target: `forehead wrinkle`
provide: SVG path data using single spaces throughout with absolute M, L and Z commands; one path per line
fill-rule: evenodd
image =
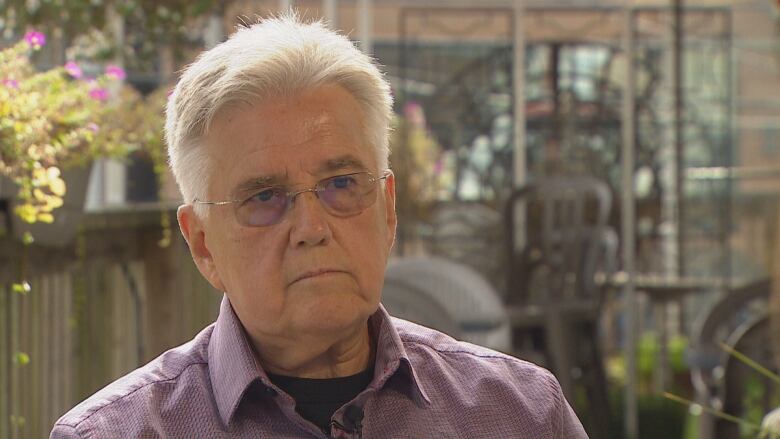
M 320 172 L 330 172 L 348 169 L 354 169 L 362 171 L 366 171 L 367 169 L 366 165 L 359 159 L 351 154 L 346 154 L 336 158 L 327 160 L 320 166 Z
M 344 108 L 336 109 L 338 114 L 334 114 L 332 109 L 320 107 L 320 103 L 316 102 L 312 106 L 305 108 L 294 119 L 299 121 L 298 130 L 291 126 L 267 126 L 259 136 L 251 138 L 239 138 L 235 146 L 243 150 L 272 150 L 278 148 L 312 148 L 348 145 L 359 149 L 370 148 L 365 137 L 365 121 L 360 107 L 351 102 Z M 257 103 L 228 107 L 217 113 L 215 120 L 218 129 L 212 131 L 210 137 L 219 139 L 223 133 L 227 135 L 241 131 L 237 125 L 248 122 L 241 113 L 257 111 L 262 103 Z M 358 171 L 368 171 L 368 164 L 351 154 L 346 154 L 323 162 L 306 172 L 315 175 L 352 168 Z M 284 175 L 263 175 L 250 177 L 234 186 L 233 195 L 268 186 L 283 186 L 289 182 L 288 169 L 284 169 Z M 294 96 L 274 101 L 270 106 L 265 106 L 261 111 L 290 116 L 295 107 Z M 344 117 L 358 123 L 361 129 L 356 131 L 353 126 L 344 126 Z M 297 136 L 290 137 L 291 129 L 298 132 Z M 221 159 L 221 154 L 215 154 L 217 159 Z M 286 134 L 287 138 L 277 134 Z M 254 117 L 260 116 L 255 112 Z
M 246 139 L 249 145 L 261 148 L 267 150 L 278 148 L 286 148 L 309 147 L 313 144 L 342 142 L 347 139 L 339 139 L 337 133 L 339 129 L 338 123 L 326 113 L 324 113 L 312 118 L 304 116 L 300 121 L 301 125 L 295 128 L 287 127 L 274 128 L 266 131 L 256 138 Z M 286 137 L 289 136 L 291 129 L 300 133 L 291 140 L 288 138 L 283 141 L 277 138 L 277 133 Z M 344 128 L 341 132 L 347 132 Z

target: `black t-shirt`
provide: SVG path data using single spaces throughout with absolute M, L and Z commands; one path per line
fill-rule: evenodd
M 326 433 L 330 432 L 331 424 L 331 418 L 335 411 L 355 397 L 368 386 L 373 377 L 373 367 L 354 375 L 345 377 L 326 379 L 299 378 L 272 374 L 268 374 L 269 379 L 277 386 L 290 395 L 296 402 L 296 411 L 304 418 L 313 423 Z

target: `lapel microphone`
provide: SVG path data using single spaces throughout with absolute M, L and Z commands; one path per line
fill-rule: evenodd
M 362 439 L 362 423 L 364 416 L 363 410 L 358 406 L 354 405 L 350 405 L 345 408 L 343 419 L 344 424 L 343 425 L 337 421 L 332 420 L 331 424 L 334 425 L 345 432 L 351 434 L 357 434 L 357 439 Z

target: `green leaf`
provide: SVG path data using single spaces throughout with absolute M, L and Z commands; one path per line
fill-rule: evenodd
M 20 366 L 24 366 L 30 363 L 30 359 L 29 355 L 23 352 L 19 351 L 20 352 L 16 352 L 14 358 L 14 362 Z
M 84 124 L 90 119 L 91 113 L 89 109 L 83 108 L 79 108 L 79 109 L 71 111 L 65 114 L 61 118 L 61 122 L 68 125 L 79 125 Z
M 25 295 L 31 291 L 31 287 L 29 283 L 27 281 L 23 281 L 19 283 L 13 283 L 12 286 L 12 291 L 19 294 Z
M 25 231 L 23 235 L 22 240 L 25 245 L 30 245 L 34 242 L 34 238 L 30 232 L 29 231 Z
M 17 415 L 12 415 L 14 414 L 10 415 L 10 420 L 12 425 L 18 427 L 22 427 L 26 424 L 26 420 L 23 416 Z
M 32 223 L 36 222 L 36 209 L 32 205 L 28 204 L 24 204 L 15 207 L 15 213 L 24 221 L 28 223 Z

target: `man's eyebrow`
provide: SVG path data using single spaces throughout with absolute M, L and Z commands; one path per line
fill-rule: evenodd
M 263 176 L 253 177 L 242 182 L 233 190 L 233 194 L 236 196 L 261 188 L 276 186 L 283 186 L 288 183 L 287 176 L 277 175 Z M 319 173 L 327 173 L 347 170 L 364 171 L 368 169 L 361 160 L 352 155 L 347 154 L 326 161 L 320 166 Z
M 324 173 L 329 172 L 339 171 L 347 169 L 353 169 L 359 171 L 363 171 L 367 170 L 366 165 L 359 159 L 351 155 L 346 155 L 325 161 L 320 167 L 320 171 Z
M 282 185 L 286 180 L 286 178 L 278 175 L 273 175 L 269 176 L 264 176 L 254 177 L 246 180 L 237 185 L 233 192 L 234 195 L 238 195 L 247 192 L 260 188 Z

